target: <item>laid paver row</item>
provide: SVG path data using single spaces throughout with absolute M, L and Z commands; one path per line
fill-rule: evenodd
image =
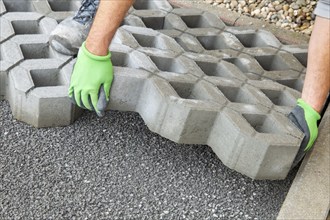
M 259 179 L 283 179 L 287 175 L 302 138 L 301 132 L 287 119 L 286 115 L 295 104 L 295 100 L 299 97 L 303 81 L 306 62 L 307 47 L 303 45 L 282 45 L 271 33 L 261 30 L 248 30 L 240 28 L 228 27 L 215 15 L 195 9 L 174 8 L 166 1 L 136 1 L 125 20 L 124 25 L 118 30 L 111 46 L 112 60 L 115 67 L 115 80 L 112 87 L 110 108 L 125 111 L 134 111 L 139 113 L 150 130 L 176 142 L 190 144 L 206 144 L 210 146 L 225 165 L 252 178 Z M 67 90 L 74 62 L 73 58 L 59 54 L 49 47 L 48 37 L 59 21 L 72 14 L 79 5 L 79 1 L 45 1 L 2 0 L 0 4 L 1 24 L 0 97 L 9 101 L 15 117 L 37 127 L 60 126 L 71 124 L 81 111 L 69 103 L 67 96 Z

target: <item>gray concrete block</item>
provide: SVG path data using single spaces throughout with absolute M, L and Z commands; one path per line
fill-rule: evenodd
M 301 93 L 297 91 L 280 84 L 271 80 L 261 80 L 259 81 L 249 81 L 247 82 L 253 86 L 253 87 L 257 89 L 258 94 L 264 97 L 260 98 L 259 98 L 261 106 L 262 105 L 264 105 L 272 109 L 285 115 L 289 114 L 289 112 L 293 109 L 296 104 L 296 100 L 301 97 Z
M 155 30 L 166 29 L 172 29 L 172 27 L 170 26 L 168 26 L 168 17 L 167 19 L 168 12 L 160 10 L 132 10 L 130 13 L 130 15 L 140 19 L 142 23 L 140 26 L 140 24 L 137 26 L 151 28 Z
M 226 99 L 226 107 L 234 110 L 239 112 L 245 110 L 243 109 L 248 109 L 252 110 L 257 111 L 261 109 L 266 112 L 270 108 L 262 107 L 262 103 L 265 101 L 265 97 L 261 95 L 257 89 L 251 85 L 243 83 L 239 81 L 233 80 L 225 80 L 227 81 L 222 80 L 217 82 L 216 85 L 222 97 Z
M 291 54 L 299 61 L 302 66 L 307 67 L 308 48 L 308 47 L 307 43 L 306 45 L 282 45 L 281 50 L 285 51 Z
M 14 29 L 13 28 L 9 21 L 3 18 L 3 16 L 1 16 L 0 21 L 1 28 L 0 43 L 4 42 L 5 41 L 11 37 L 15 35 Z
M 6 41 L 6 42 L 0 44 L 0 99 L 4 99 L 6 95 L 8 77 L 8 73 L 10 69 L 14 67 L 19 62 L 23 60 L 24 59 L 20 49 L 18 45 L 10 41 Z
M 196 37 L 199 42 L 204 48 L 206 50 L 218 50 L 231 49 L 241 51 L 243 48 L 242 44 L 240 43 L 234 35 L 226 32 L 222 32 L 222 33 L 214 35 L 209 35 L 204 33 L 204 34 L 200 36 L 196 36 Z
M 211 62 L 208 60 L 202 60 L 198 59 L 200 60 L 195 60 L 195 62 L 202 72 L 203 74 L 204 79 L 205 79 L 211 82 L 224 81 L 235 79 L 242 81 L 244 81 L 248 79 L 244 73 L 243 74 L 241 70 L 231 63 L 224 60 L 219 61 Z
M 185 24 L 188 29 L 203 29 L 212 28 L 220 30 L 222 30 L 225 28 L 225 24 L 215 15 L 211 13 L 197 9 L 189 8 L 176 8 L 171 12 L 174 14 L 178 15 Z
M 282 45 L 278 39 L 270 32 L 260 29 L 255 30 L 253 29 L 248 29 L 244 28 L 244 29 L 237 27 L 230 27 L 226 29 L 226 33 L 227 32 L 234 34 L 236 37 L 242 44 L 245 48 L 260 48 L 267 47 L 280 48 Z
M 179 143 L 196 144 L 201 142 L 206 143 L 207 138 L 211 130 L 213 122 L 217 115 L 217 113 L 223 106 L 217 92 L 217 89 L 209 83 L 205 81 L 201 81 L 195 84 L 172 82 L 170 83 L 171 87 L 175 90 L 176 94 L 170 97 L 167 111 L 159 132 L 162 136 Z
M 247 78 L 252 79 L 259 78 L 259 77 L 255 75 L 262 75 L 264 71 L 264 70 L 258 61 L 251 56 L 244 54 L 242 54 L 236 57 L 222 59 L 225 61 L 237 67 L 241 72 L 245 74 Z
M 114 110 L 127 111 L 136 111 L 142 91 L 144 87 L 145 81 L 150 77 L 151 73 L 143 70 L 135 69 L 124 67 L 114 67 L 114 80 L 111 88 L 110 95 L 110 103 L 108 109 Z
M 303 87 L 304 79 L 305 75 L 300 72 L 295 71 L 291 70 L 284 70 L 282 71 L 268 71 L 263 73 L 263 76 L 268 79 L 270 79 L 279 83 L 283 85 L 298 91 L 299 92 L 301 92 Z
M 216 89 L 206 86 L 207 82 L 201 82 L 197 84 L 174 82 L 170 83 L 162 79 L 154 77 L 147 81 L 141 95 L 137 110 L 140 114 L 150 129 L 171 140 L 184 143 L 198 143 L 207 136 L 210 130 L 210 124 L 216 115 L 217 110 L 221 108 L 221 104 L 211 101 L 217 98 L 215 93 Z M 192 122 L 195 126 L 194 127 L 190 126 Z M 195 125 L 197 121 L 198 126 Z
M 63 72 L 71 69 L 61 68 L 62 62 L 54 59 L 43 60 L 43 67 L 41 67 L 39 62 L 35 60 L 24 61 L 20 66 L 16 67 L 9 72 L 8 89 L 7 98 L 9 101 L 15 118 L 30 124 L 36 127 L 62 126 L 71 124 L 79 111 L 75 106 L 73 106 L 67 96 L 68 87 L 69 83 L 65 77 L 63 77 L 66 73 Z
M 286 71 L 290 70 L 299 71 L 299 72 L 303 70 L 304 68 L 294 56 L 288 53 L 282 52 L 278 52 L 280 53 L 274 54 L 257 55 L 254 57 L 262 68 L 266 71 Z
M 58 22 L 62 21 L 63 20 L 67 17 L 71 16 L 75 13 L 74 12 L 78 10 L 81 4 L 81 1 L 77 0 L 40 0 L 42 1 L 37 1 L 33 2 L 33 4 L 35 11 L 50 18 L 54 19 Z
M 6 13 L 6 9 L 4 4 L 3 1 L 0 1 L 0 15 L 4 15 L 2 14 Z
M 155 9 L 167 11 L 171 11 L 173 9 L 171 5 L 167 2 L 169 1 L 163 0 L 152 1 L 146 0 L 136 0 L 133 5 L 133 8 L 136 10 L 151 10 Z
M 282 45 L 271 33 L 260 30 L 248 30 L 244 28 L 228 27 L 216 16 L 200 10 L 185 8 L 172 8 L 167 1 L 151 1 L 141 0 L 135 2 L 124 22 L 125 25 L 118 30 L 110 47 L 115 76 L 111 92 L 111 101 L 108 109 L 139 112 L 150 130 L 178 143 L 208 144 L 228 167 L 256 179 L 284 179 L 299 147 L 302 135 L 299 131 L 285 116 L 294 105 L 295 98 L 299 97 L 305 69 L 304 62 L 304 47 Z M 69 125 L 79 115 L 80 110 L 72 105 L 67 96 L 67 92 L 75 59 L 59 54 L 50 48 L 48 42 L 49 34 L 60 20 L 66 17 L 79 7 L 80 1 L 57 1 L 53 0 L 27 1 L 19 0 L 15 1 L 3 0 L 1 26 L 5 29 L 1 33 L 1 53 L 0 98 L 6 98 L 10 103 L 14 117 L 37 127 Z
M 60 60 L 64 62 L 67 62 L 71 57 L 61 54 L 52 49 L 49 45 L 48 41 L 49 35 L 43 34 L 39 34 L 37 35 L 15 35 L 12 39 L 11 37 L 11 41 L 19 45 L 20 49 L 25 60 L 35 60 L 52 59 L 56 59 Z
M 3 16 L 3 18 L 10 22 L 11 25 L 13 29 L 15 35 L 29 35 L 46 34 L 50 34 L 53 29 L 57 26 L 57 22 L 53 19 L 48 18 L 38 13 L 33 12 L 29 12 L 23 13 L 15 12 L 17 13 L 8 13 Z
M 171 55 L 175 57 L 183 53 L 183 49 L 179 46 L 173 38 L 169 37 L 151 29 L 144 28 L 138 27 L 127 26 L 123 26 L 119 31 L 117 31 L 122 33 L 121 43 L 123 43 L 125 37 L 127 40 L 129 38 L 128 34 L 135 41 L 129 43 L 134 48 L 138 48 L 139 51 L 146 54 L 154 54 L 163 51 L 171 52 Z M 126 32 L 126 37 L 124 32 Z
M 156 71 L 156 67 L 155 66 L 148 56 L 136 50 L 134 50 L 126 46 L 121 45 L 116 43 L 112 43 L 110 47 L 111 54 L 111 58 L 113 66 L 123 67 L 127 67 L 137 69 L 141 69 L 146 70 L 150 72 L 154 72 Z
M 145 26 L 141 18 L 135 15 L 129 14 L 124 18 L 123 24 L 125 25 L 132 26 L 141 27 L 145 27 Z
M 29 12 L 34 11 L 33 2 L 34 1 L 18 0 L 2 0 L 3 3 L 6 9 L 6 12 Z
M 171 89 L 166 81 L 158 77 L 153 77 L 148 79 L 145 83 L 141 93 L 140 98 L 136 107 L 136 111 L 139 113 L 150 130 L 154 132 L 159 133 L 161 126 L 166 114 L 167 109 L 169 104 L 166 97 L 174 96 L 176 92 Z
M 299 148 L 299 144 L 302 139 L 303 135 L 296 132 L 294 126 L 290 124 L 285 116 L 273 113 L 267 114 L 261 110 L 249 112 L 246 108 L 244 112 L 239 113 L 227 108 L 219 113 L 215 121 L 210 135 L 208 140 L 208 144 L 222 161 L 227 166 L 235 170 L 255 179 L 284 179 L 289 171 L 295 155 Z
M 192 52 L 200 54 L 205 54 L 203 53 L 205 49 L 203 47 L 198 41 L 195 37 L 189 34 L 183 33 L 183 34 L 175 38 L 177 43 L 187 52 Z
M 197 77 L 201 76 L 200 73 L 196 72 L 196 65 L 190 60 L 183 56 L 178 57 L 174 58 L 170 56 L 162 55 L 164 56 L 149 56 L 149 57 L 155 65 L 156 69 L 154 73 L 163 78 L 169 81 L 176 80 L 182 80 L 187 82 L 192 81 L 197 81 Z

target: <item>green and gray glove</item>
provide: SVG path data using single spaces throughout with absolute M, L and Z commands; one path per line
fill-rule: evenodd
M 292 110 L 288 116 L 288 117 L 304 134 L 305 135 L 301 144 L 298 152 L 293 163 L 292 168 L 296 166 L 301 160 L 306 153 L 307 151 L 311 149 L 314 143 L 314 142 L 318 135 L 318 132 L 317 121 L 321 118 L 318 112 L 317 112 L 308 104 L 303 100 L 298 98 L 296 107 Z
M 81 47 L 78 54 L 76 63 L 74 67 L 71 79 L 69 91 L 69 96 L 72 102 L 82 108 L 85 108 L 96 112 L 98 116 L 102 117 L 107 106 L 109 101 L 110 94 L 110 90 L 113 78 L 113 67 L 110 59 L 111 55 L 110 52 L 105 56 L 98 56 L 91 53 L 87 50 L 84 42 Z

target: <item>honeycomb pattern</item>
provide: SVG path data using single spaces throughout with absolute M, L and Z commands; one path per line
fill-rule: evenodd
M 303 83 L 307 60 L 307 45 L 283 45 L 270 33 L 266 31 L 227 26 L 216 16 L 203 10 L 174 7 L 164 0 L 151 1 L 137 0 L 129 11 L 122 26 L 118 30 L 110 47 L 115 73 L 115 77 L 111 92 L 111 102 L 108 109 L 139 112 L 150 130 L 178 143 L 209 145 L 225 165 L 254 179 L 282 179 L 286 177 L 302 139 L 302 134 L 286 117 L 300 95 Z M 80 1 L 66 0 L 44 0 L 36 1 L 14 0 L 0 0 L 1 25 L 0 48 L 0 98 L 9 100 L 14 116 L 18 119 L 38 127 L 61 126 L 71 124 L 79 115 L 81 111 L 70 103 L 67 97 L 67 91 L 75 58 L 59 54 L 49 47 L 48 38 L 50 33 L 60 21 L 74 13 L 79 7 Z

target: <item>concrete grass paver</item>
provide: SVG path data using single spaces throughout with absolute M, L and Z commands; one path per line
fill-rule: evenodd
M 288 173 L 303 136 L 286 116 L 295 103 L 288 101 L 299 97 L 301 89 L 299 82 L 303 79 L 305 68 L 298 58 L 288 50 L 282 50 L 283 44 L 269 32 L 256 29 L 228 26 L 214 14 L 198 9 L 173 7 L 165 0 L 148 2 L 141 0 L 135 2 L 124 22 L 116 35 L 111 48 L 114 66 L 121 68 L 122 72 L 136 70 L 137 77 L 126 74 L 125 81 L 121 80 L 121 88 L 115 85 L 112 92 L 110 109 L 127 110 L 127 106 L 136 108 L 129 109 L 140 114 L 151 131 L 178 143 L 193 144 L 208 144 L 227 166 L 254 179 L 284 179 Z M 19 0 L 15 1 L 2 1 L 5 11 L 0 20 L 6 21 L 2 50 L 9 54 L 8 42 L 15 44 L 24 59 L 16 63 L 16 58 L 8 61 L 10 65 L 1 71 L 1 97 L 8 100 L 17 119 L 39 127 L 64 126 L 71 124 L 79 114 L 77 108 L 70 104 L 66 94 L 74 58 L 61 55 L 48 46 L 49 33 L 63 17 L 71 15 L 78 1 L 67 1 L 73 4 L 43 0 L 27 2 Z M 120 91 L 133 85 L 139 87 L 128 91 L 141 91 L 136 99 L 137 94 L 130 94 L 126 97 L 120 96 Z M 201 62 L 205 55 L 216 58 L 206 64 Z M 270 89 L 266 90 L 259 87 L 260 83 L 268 84 Z M 307 54 L 307 49 L 298 46 L 300 54 Z M 115 72 L 115 78 L 123 78 L 119 72 Z M 223 70 L 224 66 L 235 71 L 226 70 L 227 75 Z M 7 61 L 7 54 L 3 59 Z M 217 64 L 222 63 L 222 67 Z

